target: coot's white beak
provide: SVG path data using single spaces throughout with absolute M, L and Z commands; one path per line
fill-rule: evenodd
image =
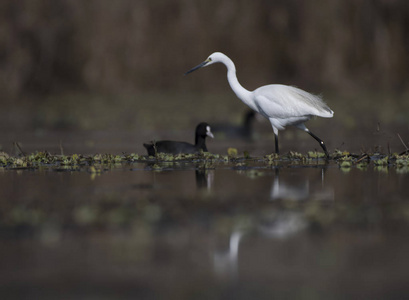
M 214 138 L 214 135 L 212 134 L 210 126 L 207 126 L 206 129 L 206 135 L 212 138 Z

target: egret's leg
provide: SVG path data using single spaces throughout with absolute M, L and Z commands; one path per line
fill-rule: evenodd
M 278 137 L 277 133 L 276 135 L 275 133 L 275 150 L 276 154 L 279 154 L 278 138 Z
M 306 132 L 312 136 L 317 142 L 318 140 L 318 142 L 324 151 L 327 157 L 328 158 L 329 158 L 329 154 L 326 147 L 324 142 L 318 137 L 310 131 L 307 128 Z
M 278 137 L 278 128 L 277 130 L 274 126 L 273 129 L 275 137 L 275 150 L 276 154 L 279 154 Z
M 315 139 L 319 143 L 323 150 L 326 155 L 327 158 L 329 158 L 329 154 L 326 147 L 324 142 L 319 137 L 314 134 L 307 128 L 306 128 L 304 124 L 299 124 L 301 125 L 297 125 L 297 127 L 305 131 L 306 132 Z

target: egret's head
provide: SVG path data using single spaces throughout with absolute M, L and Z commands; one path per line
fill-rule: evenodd
M 207 59 L 195 67 L 185 73 L 184 75 L 187 75 L 192 72 L 198 69 L 203 67 L 208 66 L 215 63 L 223 61 L 222 60 L 224 56 L 225 58 L 225 55 L 219 52 L 214 52 L 216 53 L 211 54 Z

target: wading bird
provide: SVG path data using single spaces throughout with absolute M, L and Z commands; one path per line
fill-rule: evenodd
M 204 152 L 208 152 L 205 142 L 206 137 L 208 136 L 212 138 L 214 137 L 211 131 L 210 126 L 206 123 L 203 122 L 197 125 L 195 133 L 195 145 L 186 142 L 172 141 L 167 140 L 161 141 L 155 141 L 148 144 L 143 144 L 147 151 L 149 156 L 154 156 L 158 153 L 178 154 L 183 153 L 191 154 L 198 153 L 202 150 Z
M 215 63 L 223 63 L 227 68 L 227 78 L 230 86 L 238 98 L 242 100 L 249 107 L 262 115 L 270 121 L 275 135 L 275 149 L 277 154 L 279 153 L 278 140 L 278 130 L 283 130 L 285 126 L 292 125 L 306 132 L 319 142 L 327 157 L 330 157 L 323 141 L 309 130 L 303 123 L 315 116 L 329 118 L 333 117 L 333 112 L 320 97 L 309 93 L 303 90 L 290 86 L 278 84 L 271 84 L 260 87 L 253 91 L 249 91 L 240 85 L 237 78 L 235 65 L 232 60 L 224 54 L 219 52 L 215 52 L 208 57 L 205 61 L 185 73 L 186 75 L 202 67 L 208 66 Z
M 249 109 L 244 113 L 243 117 L 242 124 L 238 125 L 230 124 L 229 123 L 213 124 L 212 129 L 215 134 L 220 136 L 226 139 L 243 139 L 248 141 L 252 141 L 253 137 L 253 124 L 258 116 L 255 111 Z

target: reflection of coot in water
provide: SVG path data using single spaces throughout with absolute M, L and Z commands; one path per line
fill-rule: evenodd
M 186 142 L 172 141 L 165 140 L 153 142 L 149 144 L 144 144 L 144 146 L 147 150 L 149 156 L 154 156 L 158 153 L 163 153 L 176 154 L 185 153 L 190 154 L 199 153 L 201 149 L 202 151 L 206 152 L 208 151 L 205 142 L 207 136 L 213 137 L 210 126 L 206 123 L 202 122 L 196 126 L 195 141 L 195 145 Z
M 243 122 L 241 125 L 221 124 L 213 126 L 213 132 L 224 138 L 240 138 L 248 140 L 251 140 L 253 136 L 253 124 L 256 116 L 256 112 L 252 110 L 248 110 L 244 115 Z
M 214 177 L 214 175 L 213 170 L 209 170 L 201 168 L 199 168 L 195 170 L 195 174 L 197 187 L 199 189 L 204 189 L 211 190 L 213 185 Z

